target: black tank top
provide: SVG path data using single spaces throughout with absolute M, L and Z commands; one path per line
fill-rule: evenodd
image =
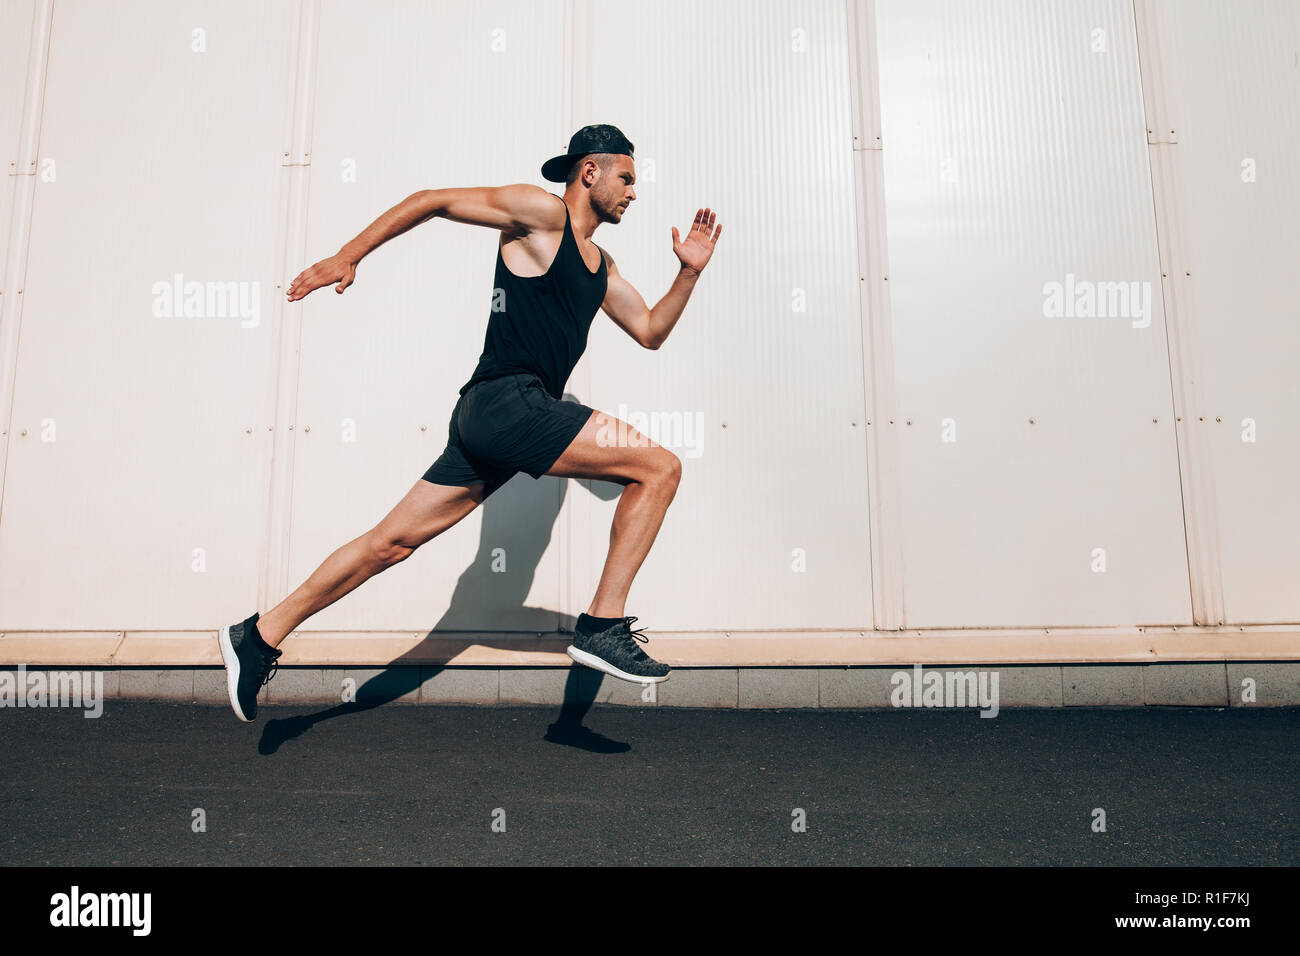
M 483 352 L 469 381 L 459 390 L 461 395 L 480 381 L 527 372 L 537 374 L 549 395 L 560 400 L 566 381 L 586 348 L 589 327 L 604 298 L 607 285 L 607 272 L 602 249 L 601 263 L 594 274 L 588 269 L 572 232 L 567 204 L 557 197 L 565 205 L 566 220 L 561 242 L 550 268 L 543 276 L 517 277 L 507 268 L 499 247 L 496 263 L 493 297 Z

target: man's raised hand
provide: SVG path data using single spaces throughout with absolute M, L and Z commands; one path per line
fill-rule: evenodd
M 287 292 L 288 300 L 292 302 L 301 299 L 311 292 L 326 285 L 337 283 L 335 291 L 340 294 L 351 285 L 355 278 L 356 264 L 338 253 L 313 265 L 299 274 L 292 282 Z
M 722 226 L 718 224 L 715 231 L 716 213 L 712 213 L 708 207 L 698 211 L 692 226 L 688 231 L 685 240 L 680 239 L 677 228 L 672 227 L 673 248 L 683 268 L 699 274 L 710 259 L 717 241 L 721 234 Z

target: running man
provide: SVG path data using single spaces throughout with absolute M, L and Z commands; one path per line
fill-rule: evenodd
M 530 184 L 419 191 L 385 213 L 336 254 L 308 268 L 294 279 L 286 295 L 291 303 L 331 283 L 340 295 L 354 282 L 357 263 L 379 245 L 419 224 L 437 217 L 500 230 L 493 301 L 482 355 L 451 414 L 447 448 L 393 510 L 373 529 L 335 551 L 297 590 L 268 612 L 220 629 L 219 638 L 233 710 L 243 722 L 255 719 L 259 689 L 274 675 L 281 642 L 302 622 L 464 518 L 516 473 L 612 481 L 624 485 L 613 520 L 610 548 L 594 598 L 578 619 L 568 654 L 576 662 L 638 684 L 667 680 L 670 668 L 646 655 L 637 644 L 648 641 L 623 612 L 630 587 L 656 536 L 681 478 L 681 459 L 613 416 L 561 399 L 568 378 L 585 349 L 590 326 L 598 307 L 643 348 L 658 349 L 677 323 L 722 231 L 713 211 L 701 208 L 684 239 L 672 228 L 673 248 L 681 267 L 668 292 L 652 310 L 591 237 L 600 223 L 618 224 L 635 196 L 634 146 L 612 125 L 593 125 L 574 133 L 567 151 L 541 165 L 544 179 L 567 184 L 563 198 Z M 609 443 L 609 434 L 630 436 L 626 443 Z

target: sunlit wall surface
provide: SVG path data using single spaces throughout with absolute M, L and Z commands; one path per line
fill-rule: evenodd
M 381 247 L 361 264 L 354 287 L 284 304 L 284 285 L 417 189 L 543 181 L 537 168 L 586 123 L 615 123 L 636 143 L 638 202 L 594 236 L 653 307 L 676 273 L 670 228 L 685 229 L 699 206 L 716 209 L 725 233 L 678 326 L 661 350 L 645 351 L 599 313 L 568 395 L 629 422 L 683 459 L 684 479 L 626 608 L 654 628 L 722 635 L 747 630 L 860 634 L 873 628 L 872 539 L 884 514 L 900 529 L 902 626 L 919 629 L 1192 625 L 1193 576 L 1213 576 L 1230 623 L 1300 623 L 1300 431 L 1297 185 L 1300 7 L 1286 0 L 1160 4 L 1160 64 L 1143 58 L 1144 28 L 1131 0 L 672 0 L 652 6 L 580 0 L 460 2 L 13 0 L 0 5 L 1 292 L 0 631 L 207 631 L 269 607 L 335 549 L 377 524 L 444 448 L 449 413 L 483 346 L 498 237 L 492 230 L 434 220 Z M 518 476 L 460 524 L 306 623 L 306 631 L 551 633 L 587 608 L 606 554 L 618 485 Z M 883 189 L 864 183 L 854 157 L 854 97 L 877 89 Z M 893 429 L 898 494 L 882 494 L 869 477 L 869 429 Z M 858 254 L 871 216 L 884 221 L 888 252 L 879 275 L 862 274 Z M 1153 131 L 1144 85 L 1158 68 L 1176 133 Z M 1214 532 L 1211 556 L 1188 555 L 1189 507 Z M 871 384 L 886 372 L 893 380 L 893 420 L 873 418 Z M 1185 428 L 1196 428 L 1199 500 L 1190 506 Z M 854 17 L 870 17 L 876 48 L 854 52 Z M 872 350 L 870 322 L 888 321 L 893 348 Z M 888 317 L 868 308 L 867 284 L 883 284 Z M 1182 393 L 1198 395 L 1194 421 L 1182 421 Z M 1175 187 L 1174 216 L 1156 201 Z

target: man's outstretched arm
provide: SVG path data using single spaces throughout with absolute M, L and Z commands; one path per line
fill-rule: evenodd
M 297 301 L 316 289 L 336 282 L 335 291 L 341 294 L 355 279 L 356 266 L 363 257 L 385 242 L 432 218 L 442 217 L 454 221 L 494 228 L 515 235 L 523 235 L 536 228 L 555 228 L 557 210 L 550 193 L 536 185 L 517 184 L 498 187 L 450 188 L 416 192 L 383 214 L 333 256 L 318 262 L 301 273 L 293 280 L 287 293 L 289 301 Z
M 674 248 L 681 264 L 678 274 L 668 292 L 653 309 L 648 308 L 640 294 L 618 271 L 612 258 L 606 252 L 608 283 L 602 308 L 618 326 L 646 349 L 658 349 L 670 333 L 683 312 L 696 281 L 709 260 L 723 228 L 719 223 L 714 230 L 717 215 L 708 209 L 700 209 L 685 239 L 680 239 L 676 227 L 672 229 Z

